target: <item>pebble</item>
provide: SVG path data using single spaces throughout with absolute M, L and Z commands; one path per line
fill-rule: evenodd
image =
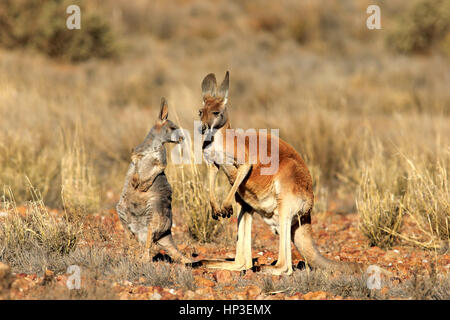
M 153 300 L 159 300 L 163 297 L 157 292 L 153 293 L 153 294 L 150 299 Z

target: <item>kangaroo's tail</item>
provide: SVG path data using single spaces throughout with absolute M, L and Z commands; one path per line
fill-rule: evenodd
M 185 264 L 190 263 L 194 262 L 193 261 L 182 254 L 177 248 L 173 240 L 172 234 L 170 233 L 168 234 L 157 241 L 157 244 L 161 246 L 174 260 Z
M 306 263 L 313 267 L 332 271 L 337 270 L 348 273 L 363 273 L 366 268 L 364 265 L 358 263 L 334 261 L 326 258 L 319 252 L 312 238 L 312 229 L 311 225 L 310 212 L 309 212 L 292 226 L 292 239 L 296 247 L 304 258 Z

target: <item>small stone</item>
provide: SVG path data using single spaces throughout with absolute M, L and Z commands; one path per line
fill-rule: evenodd
M 5 264 L 0 262 L 0 280 L 5 278 L 9 276 L 11 274 L 11 270 L 9 266 Z
M 257 296 L 261 294 L 262 291 L 261 288 L 255 285 L 251 285 L 247 287 L 245 291 L 248 298 L 252 298 Z
M 0 293 L 3 289 L 7 289 L 10 287 L 11 283 L 13 280 L 13 278 L 11 274 L 11 270 L 9 266 L 5 264 L 0 262 Z
M 198 254 L 203 254 L 203 255 L 208 253 L 208 252 L 207 248 L 203 247 L 199 246 L 201 247 L 197 247 L 197 250 L 196 250 Z
M 228 270 L 219 270 L 215 272 L 214 272 L 213 276 L 215 280 L 219 283 L 227 283 L 231 281 L 232 281 L 232 273 Z
M 43 280 L 42 278 L 42 283 L 43 285 L 47 285 L 48 284 L 54 280 L 54 272 L 48 269 L 46 269 L 44 273 Z
M 210 287 L 203 287 L 205 288 L 200 288 L 195 291 L 196 294 L 198 295 L 205 296 L 209 295 L 213 295 L 214 292 L 212 288 Z
M 159 300 L 163 297 L 157 292 L 154 292 L 150 299 L 153 300 Z
M 44 276 L 44 277 L 51 278 L 54 276 L 54 272 L 48 269 L 46 269 Z
M 194 293 L 192 290 L 187 290 L 185 293 L 185 299 L 194 299 L 195 295 L 195 291 Z
M 22 291 L 28 287 L 28 281 L 23 278 L 19 278 L 14 281 L 11 286 L 14 289 L 19 289 L 17 290 Z
M 211 280 L 198 276 L 197 276 L 195 277 L 194 277 L 196 284 L 201 287 L 213 287 L 215 286 L 215 282 Z
M 316 292 L 310 292 L 304 295 L 303 298 L 306 300 L 324 300 L 328 298 L 328 293 L 323 291 L 318 291 Z

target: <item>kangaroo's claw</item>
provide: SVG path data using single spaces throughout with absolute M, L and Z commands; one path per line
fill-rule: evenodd
M 212 218 L 216 220 L 218 220 L 221 215 L 222 215 L 222 211 L 218 208 L 214 206 L 212 206 Z
M 233 214 L 233 207 L 230 205 L 223 205 L 221 209 L 221 216 L 224 218 L 230 218 Z

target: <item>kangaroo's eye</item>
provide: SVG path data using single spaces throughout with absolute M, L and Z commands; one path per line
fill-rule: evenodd
M 198 116 L 202 116 L 203 113 L 202 110 L 199 110 L 198 114 L 200 115 Z
M 217 111 L 216 111 L 212 113 L 216 116 L 217 116 L 221 113 Z

